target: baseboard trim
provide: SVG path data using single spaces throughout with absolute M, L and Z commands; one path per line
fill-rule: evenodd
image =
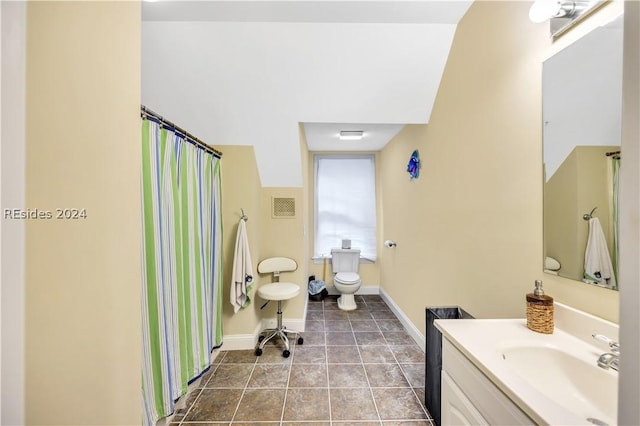
M 305 328 L 305 319 L 291 319 L 283 318 L 283 324 L 286 328 L 291 330 L 300 332 L 304 332 Z M 267 319 L 263 319 L 261 323 L 261 327 L 256 336 L 257 341 L 257 335 L 263 330 L 269 328 L 275 328 L 277 324 L 277 320 L 274 318 Z
M 380 288 L 380 296 L 390 308 L 400 321 L 405 329 L 418 345 L 424 353 L 426 346 L 426 338 L 404 313 L 388 294 L 383 290 L 385 289 Z
M 383 289 L 378 286 L 362 286 L 356 294 L 359 295 L 380 295 L 383 300 L 389 307 L 402 324 L 405 329 L 422 350 L 425 351 L 426 343 L 425 337 L 387 293 Z M 277 323 L 276 318 L 267 318 L 262 320 L 255 329 L 253 333 L 245 334 L 225 335 L 223 339 L 223 346 L 219 349 L 224 350 L 246 350 L 255 348 L 258 336 L 265 328 L 274 328 Z M 305 318 L 285 318 L 282 323 L 287 328 L 301 332 L 305 331 Z M 334 295 L 340 294 L 332 287 L 328 287 L 329 294 Z M 304 313 L 306 318 L 306 302 L 305 304 Z
M 264 329 L 262 322 L 254 329 L 253 333 L 243 334 L 238 334 L 224 335 L 221 350 L 243 350 L 250 349 L 254 348 L 257 341 L 257 336 Z
M 245 350 L 254 349 L 258 340 L 258 336 L 264 329 L 273 328 L 278 324 L 276 318 L 269 318 L 267 319 L 263 319 L 254 330 L 254 332 L 249 334 L 245 334 L 225 335 L 223 339 L 223 344 L 220 350 Z M 283 319 L 283 324 L 286 328 L 303 333 L 305 329 L 305 319 Z
M 250 334 L 239 334 L 235 335 L 225 335 L 223 339 L 223 344 L 221 348 L 223 350 L 241 350 L 250 349 L 254 347 L 257 339 L 256 335 Z
M 380 290 L 379 286 L 370 285 L 368 286 L 361 286 L 359 290 L 354 294 L 358 295 L 378 295 Z M 334 286 L 327 286 L 327 290 L 329 295 L 339 295 L 340 293 L 336 290 Z

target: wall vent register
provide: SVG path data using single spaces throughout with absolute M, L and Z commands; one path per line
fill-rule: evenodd
M 295 209 L 295 198 L 290 198 L 272 197 L 272 218 L 294 218 L 296 214 Z

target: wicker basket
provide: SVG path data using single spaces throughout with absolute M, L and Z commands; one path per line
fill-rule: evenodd
M 537 303 L 527 302 L 527 327 L 536 332 L 547 334 L 552 334 L 554 329 L 554 308 L 553 304 L 549 305 L 544 305 Z

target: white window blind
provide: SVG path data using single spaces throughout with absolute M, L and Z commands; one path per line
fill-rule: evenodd
M 316 155 L 315 160 L 315 242 L 314 257 L 320 257 L 330 254 L 331 248 L 339 248 L 343 239 L 351 239 L 351 248 L 359 248 L 361 252 L 361 257 L 375 261 L 376 257 L 376 226 L 375 163 L 373 155 Z

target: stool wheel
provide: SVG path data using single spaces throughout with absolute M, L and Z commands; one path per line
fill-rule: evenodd
M 288 350 L 284 350 L 282 355 L 283 355 L 284 358 L 288 358 L 290 355 L 290 351 Z
M 255 355 L 257 356 L 261 356 L 263 352 L 263 350 L 259 348 L 258 347 L 255 351 Z
M 302 345 L 304 341 L 305 340 L 301 337 L 299 337 L 297 341 L 298 344 Z

